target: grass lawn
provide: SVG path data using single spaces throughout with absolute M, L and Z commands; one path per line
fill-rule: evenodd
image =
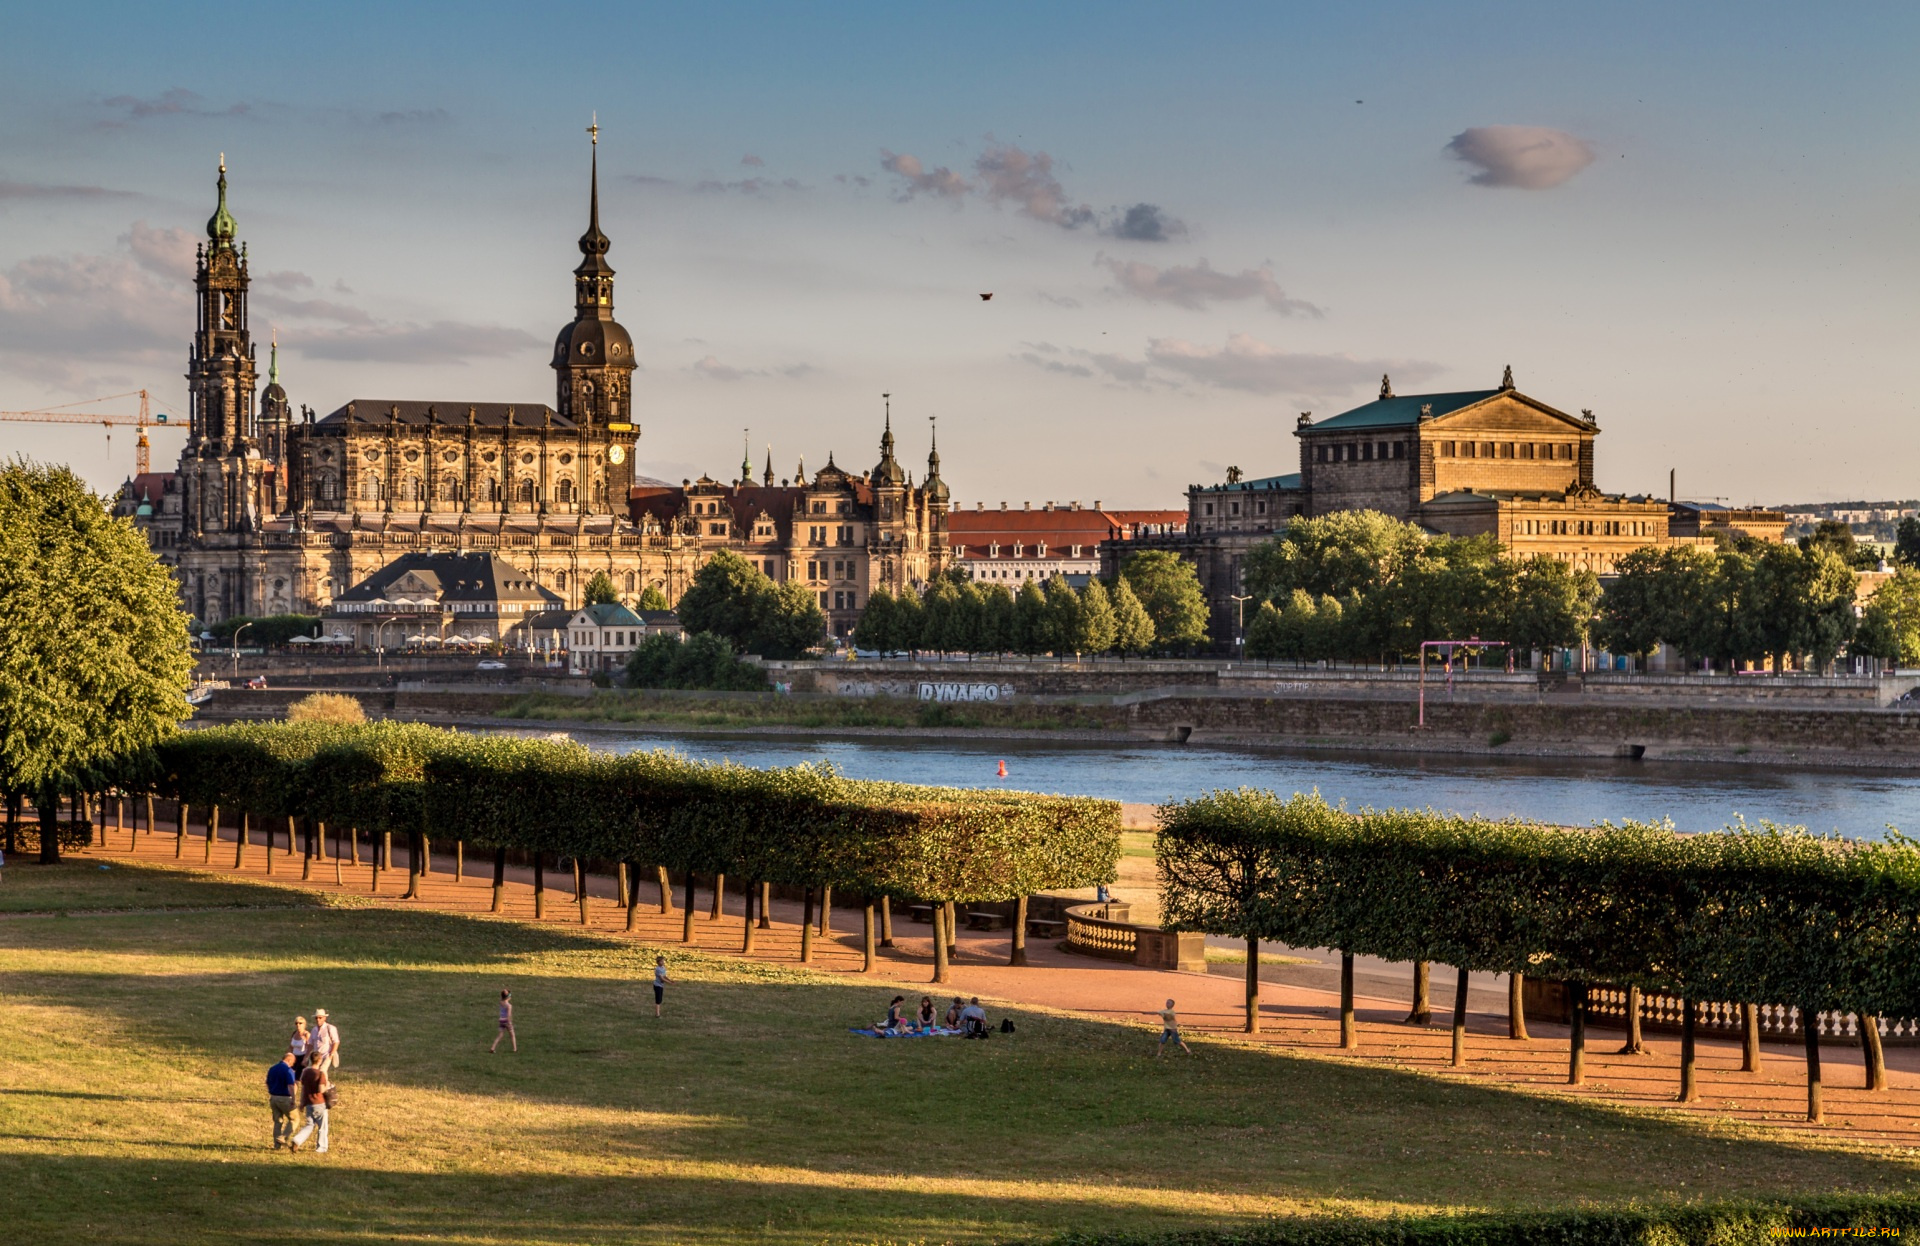
M 1149 1229 L 1271 1214 L 1529 1206 L 1913 1187 L 1915 1158 L 1820 1148 L 1677 1114 L 1633 1113 L 1427 1076 L 1196 1040 L 1196 1058 L 1154 1063 L 1152 1035 L 1139 1028 L 1019 1011 L 1019 1033 L 986 1042 L 861 1040 L 845 1030 L 882 1014 L 890 987 L 667 950 L 675 978 L 664 1020 L 653 1019 L 646 979 L 654 949 L 601 936 L 371 905 L 324 906 L 271 887 L 91 863 L 10 867 L 4 889 L 59 899 L 27 907 L 128 912 L 0 918 L 0 1171 L 9 1240 L 43 1243 L 327 1241 L 807 1243 L 1005 1241 L 1105 1225 Z M 296 1014 L 327 1005 L 344 1033 L 342 1095 L 328 1156 L 274 1153 L 261 1079 Z M 521 1052 L 487 1056 L 500 987 L 514 990 Z

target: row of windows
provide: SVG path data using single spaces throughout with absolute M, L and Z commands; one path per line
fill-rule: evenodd
M 410 476 L 402 479 L 393 500 L 407 502 L 423 502 L 427 500 L 427 489 L 419 476 Z M 370 473 L 361 477 L 360 500 L 374 502 L 387 500 L 389 491 L 384 480 Z M 476 485 L 476 500 L 489 503 L 502 501 L 500 480 L 488 477 Z M 459 480 L 444 476 L 439 482 L 438 501 L 451 503 L 461 501 L 463 492 Z M 569 505 L 580 499 L 572 479 L 562 478 L 552 488 L 552 500 Z M 533 504 L 539 497 L 539 488 L 531 478 L 523 478 L 515 488 L 515 501 Z M 316 483 L 316 500 L 324 502 L 335 500 L 336 482 L 329 476 L 321 476 Z M 603 504 L 607 496 L 604 482 L 596 484 L 596 495 Z
M 1315 463 L 1387 460 L 1404 460 L 1406 449 L 1405 441 L 1368 441 L 1316 446 Z
M 843 546 L 855 544 L 856 535 L 853 525 L 839 525 L 831 530 L 832 542 Z M 830 543 L 829 539 L 830 529 L 826 526 L 813 526 L 808 528 L 808 544 L 825 545 Z
M 1440 441 L 1438 445 L 1438 458 L 1457 458 L 1543 460 L 1571 461 L 1574 456 L 1573 443 L 1550 443 L 1471 441 Z
M 619 629 L 605 632 L 606 639 L 603 643 L 603 647 L 612 648 L 639 644 L 642 632 L 629 629 Z M 592 646 L 594 633 L 590 630 L 581 630 L 574 632 L 573 644 L 577 647 L 587 647 Z
M 854 580 L 858 578 L 858 560 L 850 559 L 818 560 L 807 560 L 806 567 L 806 575 L 809 580 Z
M 1227 513 L 1231 516 L 1240 516 L 1242 503 L 1236 500 L 1227 503 L 1228 509 Z M 1267 511 L 1267 503 L 1263 501 L 1258 501 L 1253 504 L 1253 513 L 1259 515 L 1265 515 Z M 1213 516 L 1215 512 L 1215 504 L 1207 501 L 1203 506 L 1203 516 Z
M 1650 537 L 1658 535 L 1656 522 L 1637 520 L 1553 520 L 1529 519 L 1518 521 L 1518 530 L 1525 535 L 1586 535 Z
M 831 591 L 823 590 L 818 593 L 821 609 L 844 610 L 858 609 L 858 596 L 856 591 Z

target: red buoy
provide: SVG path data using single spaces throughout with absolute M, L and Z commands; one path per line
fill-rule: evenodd
M 1001 759 L 998 764 L 998 769 L 997 776 L 1002 778 L 1007 777 L 1007 768 L 1005 760 Z

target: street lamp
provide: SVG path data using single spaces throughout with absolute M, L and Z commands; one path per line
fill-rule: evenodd
M 1244 641 L 1244 602 L 1253 599 L 1251 595 L 1232 594 L 1228 597 L 1236 603 L 1236 657 L 1240 654 Z
M 395 622 L 404 622 L 404 616 L 389 616 L 378 621 L 376 625 L 376 661 L 377 667 L 384 667 L 384 644 L 383 639 L 385 626 Z
M 253 621 L 249 620 L 248 622 L 240 624 L 235 630 L 231 638 L 232 652 L 232 667 L 233 677 L 237 678 L 237 670 L 240 634 L 249 627 L 253 626 Z

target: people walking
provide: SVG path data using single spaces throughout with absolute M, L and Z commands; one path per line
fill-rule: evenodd
M 488 1050 L 490 1054 L 496 1051 L 501 1037 L 507 1037 L 510 1041 L 512 1051 L 517 1053 L 517 1036 L 514 1031 L 513 1008 L 509 991 L 504 989 L 500 993 L 497 1034 Z
M 1159 1014 L 1163 1024 L 1163 1029 L 1156 1055 L 1156 1059 L 1164 1057 L 1168 1042 L 1176 1043 L 1181 1050 L 1190 1056 L 1193 1054 L 1181 1037 L 1174 999 L 1169 998 L 1164 1009 Z
M 293 1052 L 287 1052 L 267 1070 L 266 1081 L 273 1121 L 273 1146 L 277 1151 L 293 1136 L 298 1084 Z
M 297 1016 L 294 1021 L 294 1028 L 288 1044 L 288 1054 L 294 1057 L 293 1068 L 297 1071 L 303 1070 L 309 1062 L 314 1038 L 309 1030 L 307 1018 L 303 1016 Z
M 316 1061 L 300 1074 L 298 1085 L 301 1105 L 305 1112 L 306 1122 L 289 1140 L 289 1152 L 296 1152 L 317 1132 L 314 1151 L 324 1154 L 329 1150 L 329 1108 L 326 1098 L 332 1086 L 324 1067 Z
M 654 970 L 653 987 L 655 1014 L 657 1018 L 661 1016 L 661 1011 L 666 985 L 672 981 L 668 973 L 664 955 L 658 955 L 656 959 L 656 964 Z

